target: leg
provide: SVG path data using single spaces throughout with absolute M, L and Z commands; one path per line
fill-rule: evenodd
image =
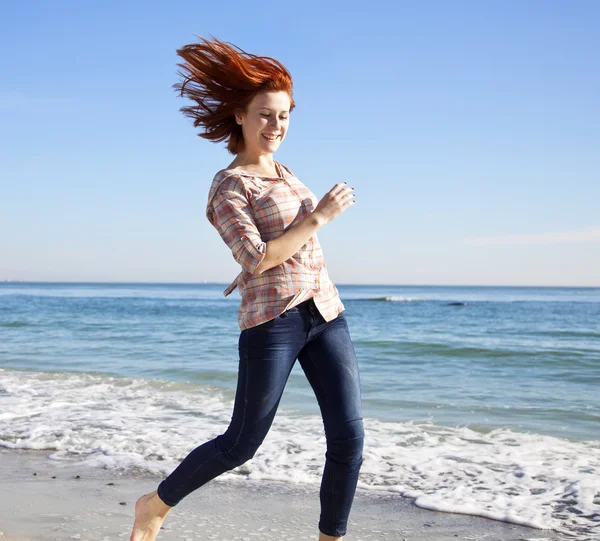
M 237 387 L 233 413 L 230 425 L 225 433 L 193 450 L 158 488 L 158 495 L 167 505 L 174 506 L 188 494 L 224 472 L 241 465 L 253 457 L 270 429 L 273 420 L 288 378 L 294 364 L 300 344 L 296 347 L 293 342 L 281 340 L 279 335 L 275 341 L 269 327 L 265 329 L 259 327 L 242 331 L 239 341 L 240 360 Z
M 334 321 L 322 324 L 322 331 L 314 336 L 304 347 L 299 355 L 299 361 L 315 393 L 322 413 L 327 443 L 326 461 L 322 481 L 320 494 L 321 506 L 321 518 L 319 524 L 322 539 L 337 539 L 345 535 L 349 516 L 361 466 L 364 435 L 362 416 L 359 372 L 355 353 L 344 314 L 340 314 Z
M 225 433 L 193 450 L 166 479 L 161 482 L 156 492 L 142 496 L 136 505 L 136 519 L 130 541 L 154 541 L 167 512 L 187 495 L 217 476 L 242 464 L 252 458 L 267 434 L 273 420 L 288 378 L 303 342 L 295 338 L 298 333 L 284 332 L 284 325 L 278 319 L 277 338 L 274 334 L 275 329 L 267 325 L 242 331 L 239 341 L 240 363 L 234 409 L 230 425 Z

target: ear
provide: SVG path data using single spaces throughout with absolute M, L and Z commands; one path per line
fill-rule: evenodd
M 235 120 L 238 125 L 242 125 L 243 118 L 242 116 L 242 112 L 240 111 L 235 111 L 234 114 Z

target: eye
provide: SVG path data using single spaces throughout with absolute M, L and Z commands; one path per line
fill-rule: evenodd
M 261 114 L 262 117 L 266 118 L 270 117 L 270 114 Z M 285 117 L 280 117 L 281 120 L 287 120 L 290 118 L 287 116 L 283 116 Z

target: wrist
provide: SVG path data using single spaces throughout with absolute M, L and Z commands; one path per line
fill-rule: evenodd
M 315 225 L 320 228 L 321 227 L 327 223 L 328 223 L 326 217 L 321 213 L 317 211 L 313 211 L 309 216 L 314 224 Z

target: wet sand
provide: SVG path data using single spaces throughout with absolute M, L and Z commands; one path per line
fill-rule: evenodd
M 138 497 L 155 489 L 161 478 L 147 475 L 124 474 L 98 469 L 83 468 L 48 460 L 45 452 L 0 450 L 0 474 L 2 478 L 2 496 L 0 500 L 0 541 L 91 541 L 128 540 L 133 522 L 134 505 Z M 316 540 L 319 511 L 318 486 L 301 486 L 261 481 L 222 481 L 216 479 L 190 495 L 171 511 L 157 541 L 234 540 L 247 541 Z M 417 508 L 411 501 L 396 494 L 358 490 L 355 498 L 346 541 L 380 540 L 401 541 L 483 540 L 488 541 L 553 541 L 564 539 L 555 532 L 538 530 L 466 515 L 435 512 Z

